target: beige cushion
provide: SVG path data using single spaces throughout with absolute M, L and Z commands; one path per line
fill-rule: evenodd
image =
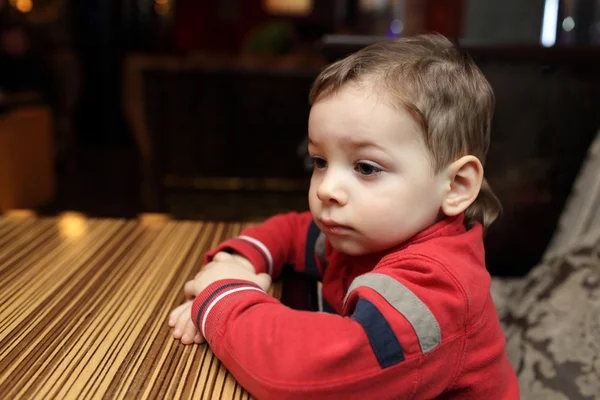
M 576 179 L 569 197 L 559 220 L 557 228 L 543 258 L 546 259 L 561 254 L 577 242 L 579 238 L 589 233 L 600 230 L 600 131 L 592 143 Z
M 540 265 L 535 266 L 525 278 L 493 278 L 492 293 L 507 339 L 507 352 L 518 376 L 522 399 L 554 400 L 600 399 L 600 132 L 592 144 L 576 180 L 554 235 Z
M 543 263 L 535 267 L 525 278 L 508 280 L 494 279 L 493 290 L 507 339 L 507 351 L 512 364 L 518 374 L 522 399 L 571 399 L 600 399 L 600 233 L 587 234 L 575 245 L 561 255 L 547 258 Z

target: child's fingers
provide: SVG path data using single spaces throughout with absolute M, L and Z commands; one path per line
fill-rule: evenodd
M 185 332 L 186 326 L 189 321 L 191 324 L 191 312 L 190 310 L 191 306 L 191 302 L 184 303 L 185 306 L 177 317 L 174 327 L 173 332 L 173 336 L 177 339 L 181 338 Z
M 199 333 L 195 333 L 197 334 L 194 337 L 194 343 L 199 344 L 201 344 L 205 342 L 205 340 L 203 336 Z
M 182 344 L 188 345 L 194 343 L 194 338 L 197 333 L 197 332 L 196 328 L 190 318 L 188 318 L 188 320 L 185 325 L 183 329 L 183 333 L 181 337 L 181 340 Z
M 177 307 L 169 314 L 168 323 L 169 327 L 174 327 L 177 321 L 179 316 L 187 307 L 191 307 L 191 301 L 182 304 Z

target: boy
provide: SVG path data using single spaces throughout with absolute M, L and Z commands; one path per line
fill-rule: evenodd
M 327 67 L 315 81 L 310 95 L 309 152 L 315 164 L 309 192 L 310 213 L 279 215 L 219 245 L 205 256 L 208 264 L 183 289 L 193 300 L 173 310 L 169 322 L 176 338 L 186 343 L 206 341 L 236 379 L 258 399 L 396 399 L 400 398 L 491 399 L 518 399 L 517 380 L 505 353 L 505 340 L 490 294 L 490 278 L 484 263 L 483 231 L 500 212 L 500 204 L 483 179 L 483 165 L 488 146 L 494 101 L 492 89 L 478 68 L 441 35 L 423 35 L 373 45 Z M 323 308 L 330 313 L 294 311 L 264 293 L 285 266 L 321 279 Z

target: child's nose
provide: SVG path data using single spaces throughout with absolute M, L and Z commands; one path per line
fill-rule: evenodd
M 341 206 L 346 204 L 348 199 L 347 193 L 342 186 L 340 179 L 335 177 L 333 173 L 327 173 L 323 179 L 320 183 L 317 189 L 317 195 L 318 199 L 324 203 L 334 203 Z

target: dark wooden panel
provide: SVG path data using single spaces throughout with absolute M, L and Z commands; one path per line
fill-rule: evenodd
M 492 141 L 486 165 L 486 176 L 504 205 L 504 214 L 491 228 L 487 239 L 488 265 L 491 271 L 497 274 L 520 275 L 532 267 L 539 259 L 550 240 L 575 178 L 591 141 L 600 127 L 600 75 L 594 65 L 571 63 L 560 60 L 523 59 L 519 62 L 486 57 L 477 61 L 496 92 L 497 101 L 492 130 Z
M 282 73 L 266 70 L 219 70 L 199 68 L 187 71 L 148 70 L 144 74 L 144 82 L 148 128 L 156 146 L 159 176 L 173 175 L 181 177 L 268 177 L 293 179 L 306 177 L 301 158 L 297 154 L 297 147 L 306 135 L 309 108 L 308 95 L 312 81 L 317 73 Z

